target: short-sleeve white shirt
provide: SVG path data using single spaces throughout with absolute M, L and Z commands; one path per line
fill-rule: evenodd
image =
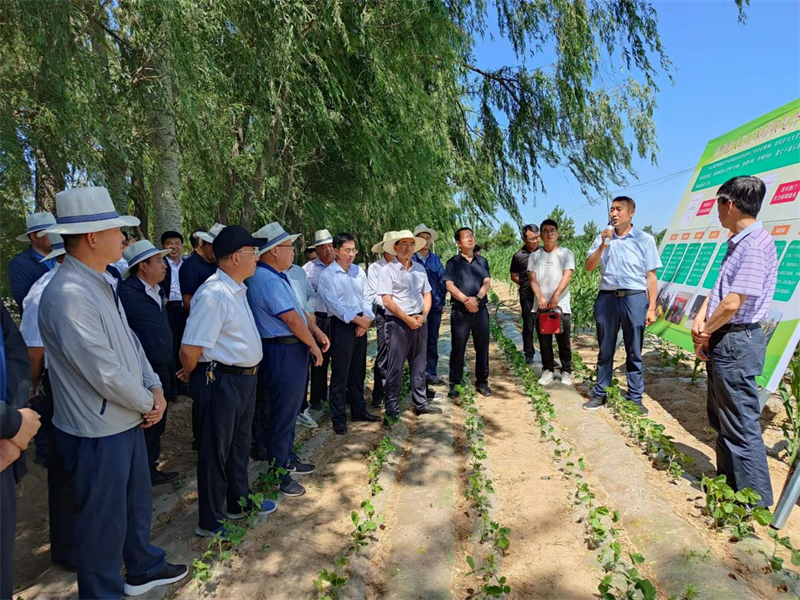
M 537 282 L 544 298 L 549 300 L 557 288 L 563 276 L 563 270 L 575 270 L 574 253 L 565 247 L 559 247 L 550 253 L 544 250 L 532 253 L 529 258 L 528 271 L 535 273 Z M 571 314 L 569 285 L 560 296 L 558 305 L 565 314 Z M 538 311 L 538 300 L 534 298 L 533 311 Z
M 209 277 L 192 297 L 191 308 L 182 340 L 183 344 L 203 347 L 201 362 L 213 361 L 226 365 L 247 368 L 259 364 L 262 358 L 262 349 L 260 336 L 250 307 L 247 300 L 247 287 L 234 281 L 223 270 L 218 269 L 216 273 Z
M 390 295 L 401 310 L 408 315 L 419 314 L 423 311 L 423 297 L 425 293 L 430 293 L 432 289 L 425 268 L 412 260 L 410 268 L 407 269 L 396 259 L 381 269 L 376 293 L 380 296 Z

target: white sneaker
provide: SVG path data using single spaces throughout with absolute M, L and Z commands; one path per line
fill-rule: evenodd
M 297 416 L 296 423 L 299 425 L 312 429 L 318 428 L 318 424 L 316 422 L 312 417 L 310 413 L 310 409 L 308 408 Z
M 572 380 L 571 373 L 562 373 L 561 378 L 561 383 L 565 385 L 571 386 L 572 384 Z
M 539 385 L 546 386 L 553 382 L 554 378 L 554 373 L 551 371 L 545 370 L 542 375 L 538 381 Z

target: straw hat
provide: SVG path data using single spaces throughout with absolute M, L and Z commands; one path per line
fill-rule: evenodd
M 267 239 L 267 243 L 263 245 L 259 248 L 258 255 L 260 256 L 280 243 L 288 239 L 293 243 L 302 234 L 290 234 L 286 233 L 282 226 L 276 222 L 272 222 L 255 232 L 252 237 L 258 238 Z
M 431 243 L 433 243 L 438 239 L 439 235 L 436 231 L 429 228 L 424 224 L 421 224 L 416 227 L 414 231 L 414 235 L 417 236 L 421 233 L 428 233 L 431 237 Z
M 333 242 L 333 237 L 327 229 L 319 230 L 314 233 L 314 242 L 310 247 L 316 247 L 321 245 L 330 244 Z
M 171 252 L 171 249 L 159 250 L 148 240 L 141 240 L 131 245 L 123 251 L 123 258 L 128 262 L 128 267 L 122 272 L 121 277 L 124 279 L 130 275 L 130 269 L 135 265 L 155 255 L 162 257 Z
M 194 235 L 205 242 L 211 244 L 217 236 L 225 227 L 225 225 L 219 223 L 215 223 L 208 231 L 197 231 Z
M 417 237 L 409 230 L 399 230 L 401 231 L 394 232 L 392 237 L 382 243 L 384 251 L 390 254 L 394 255 L 398 254 L 394 248 L 395 243 L 403 239 L 413 239 L 415 242 L 415 252 L 416 252 L 423 248 L 427 243 L 423 238 Z
M 88 186 L 62 191 L 56 194 L 56 209 L 58 216 L 56 220 L 56 224 L 38 232 L 39 237 L 49 233 L 68 234 L 82 234 L 103 231 L 119 227 L 138 226 L 141 221 L 136 217 L 119 215 L 106 188 Z
M 58 234 L 49 233 L 47 236 L 51 244 L 51 252 L 47 254 L 44 258 L 39 261 L 41 263 L 53 259 L 66 253 L 64 245 L 63 238 Z
M 384 242 L 385 242 L 393 238 L 393 237 L 397 232 L 393 231 L 389 231 L 384 234 L 382 241 L 377 243 L 372 246 L 371 251 L 374 253 L 384 253 Z
M 29 235 L 46 229 L 51 226 L 56 224 L 56 218 L 49 212 L 39 212 L 27 216 L 26 223 L 27 229 L 26 233 L 21 234 L 15 238 L 20 242 L 30 242 Z

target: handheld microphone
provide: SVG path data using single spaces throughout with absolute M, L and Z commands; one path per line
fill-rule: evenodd
M 610 220 L 606 229 L 608 231 L 613 231 L 614 227 Z M 602 242 L 603 246 L 607 246 L 609 242 L 609 238 L 604 238 Z

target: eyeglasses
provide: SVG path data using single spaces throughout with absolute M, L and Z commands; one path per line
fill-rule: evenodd
M 234 253 L 243 254 L 247 254 L 255 256 L 259 253 L 258 252 L 254 250 L 250 251 L 240 250 Z
M 282 244 L 280 245 L 274 246 L 277 248 L 288 248 L 292 250 L 293 253 L 295 250 L 293 245 L 291 244 Z
M 340 248 L 339 251 L 340 252 L 347 255 L 356 255 L 358 251 L 354 248 Z

